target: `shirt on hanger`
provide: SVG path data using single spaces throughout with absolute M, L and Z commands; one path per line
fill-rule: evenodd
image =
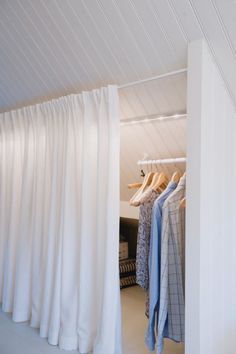
M 152 193 L 148 200 L 140 206 L 139 224 L 138 231 L 137 245 L 136 264 L 136 281 L 143 289 L 148 290 L 149 283 L 148 264 L 150 237 L 151 222 L 152 208 L 155 201 L 159 195 L 156 191 L 152 190 Z
M 180 202 L 185 195 L 185 191 L 186 177 L 182 177 L 175 191 L 168 197 L 163 206 L 161 246 L 161 264 L 160 287 L 160 299 L 158 325 L 158 354 L 162 354 L 163 350 L 163 345 L 164 333 L 167 319 L 168 317 L 168 338 L 175 340 L 177 342 L 183 342 L 184 340 L 185 311 L 184 296 L 184 268 L 183 270 L 184 258 L 185 232 L 185 220 L 184 209 L 180 208 Z
M 159 292 L 160 294 L 160 273 L 161 239 L 162 212 L 163 205 L 165 201 L 173 192 L 177 188 L 177 183 L 170 181 L 165 191 L 158 197 L 154 203 L 152 211 L 152 216 L 151 229 L 150 240 L 149 263 L 149 320 L 148 327 L 146 335 L 146 344 L 150 351 L 153 351 L 155 348 L 156 337 L 155 332 L 155 328 L 158 324 Z
M 138 206 L 145 203 L 145 202 L 149 201 L 150 198 L 152 198 L 153 192 L 152 188 L 148 187 L 141 195 L 138 199 L 133 202 L 134 207 L 135 206 Z

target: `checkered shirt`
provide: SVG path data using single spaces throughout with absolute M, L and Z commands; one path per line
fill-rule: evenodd
M 185 245 L 185 210 L 180 207 L 180 202 L 185 195 L 185 177 L 182 177 L 175 191 L 168 197 L 163 206 L 162 223 L 161 250 L 161 266 L 160 289 L 160 302 L 158 324 L 158 354 L 163 354 L 163 348 L 164 336 L 169 338 L 177 342 L 184 342 L 185 311 L 184 290 L 184 281 Z

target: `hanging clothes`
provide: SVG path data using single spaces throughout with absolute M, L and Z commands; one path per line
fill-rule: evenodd
M 158 197 L 154 203 L 152 211 L 152 215 L 151 230 L 150 239 L 149 262 L 149 298 L 148 302 L 149 314 L 149 320 L 148 327 L 146 335 L 146 343 L 149 350 L 152 351 L 155 349 L 156 338 L 155 329 L 158 324 L 158 311 L 159 307 L 160 287 L 160 273 L 161 243 L 162 216 L 162 209 L 163 205 L 166 200 L 172 193 L 177 187 L 177 183 L 170 181 L 165 191 Z
M 137 244 L 136 265 L 136 280 L 137 284 L 141 286 L 145 290 L 147 291 L 149 286 L 149 281 L 148 260 L 149 254 L 150 236 L 151 226 L 152 208 L 155 201 L 159 195 L 159 193 L 153 190 L 148 200 L 145 201 L 140 207 L 139 225 L 138 232 Z
M 138 199 L 133 202 L 133 205 L 136 206 L 141 206 L 139 205 L 143 204 L 151 198 L 152 198 L 153 192 L 152 188 L 148 187 L 140 196 Z
M 185 196 L 186 177 L 185 176 L 181 178 L 175 191 L 168 197 L 163 206 L 162 213 L 161 257 L 160 291 L 158 325 L 158 354 L 163 354 L 163 347 L 164 337 L 167 337 L 177 342 L 184 342 L 185 311 L 184 290 L 184 264 L 185 252 L 184 248 L 185 242 L 185 214 L 184 209 L 180 208 L 180 202 Z

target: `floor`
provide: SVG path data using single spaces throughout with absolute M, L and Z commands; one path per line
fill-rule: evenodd
M 0 354 L 61 354 L 66 352 L 59 350 L 59 347 L 49 345 L 48 342 L 40 337 L 37 330 L 30 327 L 27 323 L 23 323 L 17 324 L 12 321 L 10 315 L 4 313 L 0 311 Z M 67 353 L 74 353 L 78 354 L 77 350 Z
M 144 314 L 145 310 L 145 292 L 138 286 L 127 288 L 121 291 L 122 307 L 123 329 L 123 338 L 124 354 L 141 354 L 154 353 L 147 350 L 144 341 L 145 333 L 147 326 L 147 322 L 146 318 Z M 168 340 L 166 340 L 164 354 L 184 354 L 184 347 L 182 344 L 178 344 Z
M 16 324 L 11 320 L 10 316 L 0 311 L 0 354 L 56 354 L 67 353 L 62 351 L 57 347 L 49 345 L 46 340 L 41 338 L 38 333 L 38 331 L 32 328 L 26 323 Z M 121 291 L 122 305 L 123 329 L 123 334 L 124 354 L 145 354 L 150 353 L 146 348 L 144 344 L 144 336 L 147 324 L 144 314 L 145 294 L 137 285 L 136 287 L 128 288 Z M 164 354 L 184 354 L 183 346 L 166 340 Z M 79 353 L 76 351 L 71 351 L 70 353 Z

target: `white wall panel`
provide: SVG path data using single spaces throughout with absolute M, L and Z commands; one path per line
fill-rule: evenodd
M 236 119 L 235 108 L 227 90 L 224 82 L 205 42 L 199 41 L 191 43 L 189 51 L 188 100 L 188 141 L 187 156 L 188 160 L 187 173 L 187 220 L 186 245 L 186 354 L 210 354 L 235 353 L 236 343 L 236 278 L 233 273 L 236 268 L 236 235 L 235 220 L 236 210 L 235 195 L 236 191 L 235 176 L 235 159 L 236 155 L 235 144 L 236 133 L 235 126 Z

